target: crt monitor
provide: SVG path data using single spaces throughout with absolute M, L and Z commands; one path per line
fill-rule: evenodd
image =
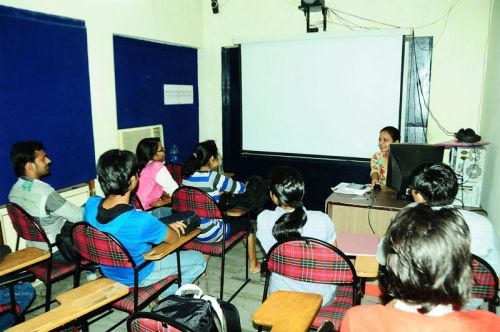
M 437 146 L 426 144 L 410 144 L 402 143 L 400 144 L 391 144 L 389 152 L 388 167 L 386 185 L 396 190 L 398 199 L 407 200 L 411 200 L 411 193 L 406 193 L 411 180 L 411 175 L 414 169 L 424 163 L 437 163 L 443 161 L 444 146 Z

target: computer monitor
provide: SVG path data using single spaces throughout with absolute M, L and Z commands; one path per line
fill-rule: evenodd
M 412 144 L 402 143 L 400 144 L 391 144 L 389 152 L 388 167 L 386 185 L 396 190 L 398 199 L 411 201 L 411 193 L 407 194 L 407 190 L 410 183 L 413 170 L 422 164 L 427 163 L 431 163 L 442 162 L 443 158 L 444 148 L 443 146 L 437 146 L 426 144 Z

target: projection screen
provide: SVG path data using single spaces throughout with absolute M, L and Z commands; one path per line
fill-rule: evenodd
M 393 35 L 330 36 L 307 36 L 297 39 L 241 42 L 242 98 L 242 152 L 253 153 L 311 155 L 320 157 L 369 158 L 378 149 L 377 144 L 379 129 L 388 125 L 399 127 L 401 96 L 403 57 L 403 34 Z

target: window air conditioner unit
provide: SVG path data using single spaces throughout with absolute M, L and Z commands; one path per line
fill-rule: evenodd
M 121 129 L 118 130 L 118 148 L 124 150 L 128 150 L 135 153 L 137 145 L 142 138 L 154 137 L 158 137 L 162 143 L 162 145 L 164 141 L 163 136 L 163 129 L 161 124 L 157 124 L 159 125 Z

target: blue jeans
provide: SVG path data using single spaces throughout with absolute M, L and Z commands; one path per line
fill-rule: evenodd
M 20 306 L 21 310 L 20 315 L 22 315 L 25 311 L 31 304 L 34 299 L 36 294 L 34 289 L 30 282 L 25 282 L 14 286 L 15 299 L 16 303 Z M 0 316 L 0 332 L 7 328 L 11 326 L 15 323 L 15 316 L 11 313 L 7 313 Z M 11 302 L 10 297 L 9 288 L 7 287 L 0 290 L 0 304 L 8 304 Z
M 196 280 L 206 269 L 206 261 L 202 253 L 191 250 L 189 251 L 181 251 L 180 255 L 182 284 L 189 284 Z M 172 253 L 164 258 L 153 263 L 154 265 L 153 271 L 138 284 L 141 288 L 155 283 L 172 275 L 178 274 L 176 253 Z M 175 293 L 178 287 L 177 282 L 166 289 L 159 297 L 160 300 L 171 294 Z
M 166 206 L 162 207 L 154 208 L 150 213 L 158 219 L 160 219 L 172 215 L 172 209 L 169 207 L 164 207 Z

